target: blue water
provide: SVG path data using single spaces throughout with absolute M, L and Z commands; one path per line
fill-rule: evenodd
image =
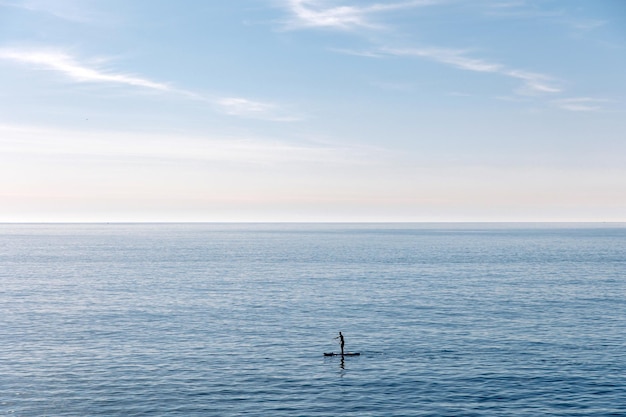
M 20 416 L 263 416 L 595 416 L 626 415 L 626 225 L 352 224 L 305 225 L 255 224 L 103 224 L 99 225 L 0 225 L 0 414 Z M 360 357 L 326 358 L 321 353 L 340 349 L 334 338 L 340 329 L 346 337 L 346 350 L 362 352 Z

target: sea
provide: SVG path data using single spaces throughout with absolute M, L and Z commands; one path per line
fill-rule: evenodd
M 297 224 L 4 224 L 0 225 L 0 416 L 626 416 L 626 224 L 601 223 Z M 345 335 L 345 349 L 361 356 L 325 357 L 324 352 L 339 352 L 338 331 Z

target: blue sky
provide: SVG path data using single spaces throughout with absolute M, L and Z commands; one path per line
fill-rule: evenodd
M 382 1 L 330 0 L 185 0 L 0 0 L 0 221 L 626 221 L 626 2 L 619 0 L 397 0 Z

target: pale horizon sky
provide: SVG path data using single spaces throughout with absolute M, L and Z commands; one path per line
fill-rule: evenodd
M 0 0 L 0 222 L 336 222 L 454 222 L 505 221 L 626 222 L 626 2 L 619 0 L 243 0 L 235 1 L 201 0 Z

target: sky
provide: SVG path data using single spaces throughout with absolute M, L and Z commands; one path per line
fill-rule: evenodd
M 626 221 L 626 1 L 616 0 L 127 0 L 0 0 L 0 222 L 387 222 Z

